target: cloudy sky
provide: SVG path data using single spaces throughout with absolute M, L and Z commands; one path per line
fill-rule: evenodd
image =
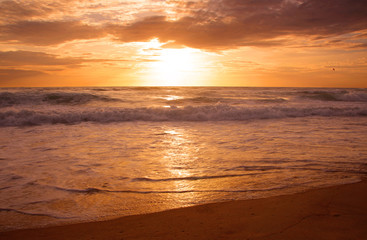
M 124 86 L 191 85 L 231 86 L 334 87 L 367 87 L 367 0 L 196 0 L 192 1 L 172 0 L 54 0 L 0 0 L 0 86 Z

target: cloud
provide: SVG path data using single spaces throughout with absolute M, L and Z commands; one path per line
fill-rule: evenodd
M 121 59 L 117 60 L 111 59 L 97 59 L 93 58 L 71 57 L 60 57 L 56 55 L 42 52 L 24 51 L 0 51 L 0 83 L 5 81 L 9 81 L 19 79 L 36 77 L 49 76 L 54 76 L 55 72 L 63 71 L 72 68 L 80 68 L 86 66 L 90 63 L 103 63 L 108 64 L 112 62 L 121 62 L 126 60 Z
M 61 67 L 60 70 L 63 70 L 63 67 L 80 67 L 84 65 L 82 64 L 93 62 L 113 62 L 117 61 L 120 62 L 126 60 L 121 59 L 117 60 L 111 59 L 95 59 L 91 58 L 69 57 L 60 57 L 56 55 L 41 52 L 25 51 L 0 51 L 0 67 L 22 67 L 37 66 L 52 67 L 51 69 L 56 69 L 53 67 L 58 66 Z
M 191 17 L 185 17 L 175 21 L 169 21 L 163 16 L 157 16 L 153 17 L 147 18 L 142 21 L 126 26 L 120 25 L 113 25 L 109 26 L 108 31 L 117 38 L 116 40 L 124 42 L 132 42 L 147 41 L 155 37 L 159 38 L 161 41 L 165 42 L 173 40 L 180 45 L 184 45 L 196 48 L 202 48 L 219 47 L 223 46 L 228 47 L 238 38 L 235 25 L 229 25 L 219 22 L 215 22 L 208 24 L 201 24 L 198 19 Z
M 43 16 L 48 14 L 48 13 L 53 11 L 53 9 L 46 5 L 39 2 L 35 3 L 31 1 L 24 2 L 8 0 L 7 0 L 0 2 L 0 20 L 5 22 L 18 20 L 21 19 L 25 19 L 38 16 Z
M 54 45 L 74 40 L 101 38 L 110 34 L 118 42 L 130 42 L 147 41 L 153 38 L 159 38 L 161 42 L 170 42 L 170 45 L 209 49 L 226 49 L 247 46 L 267 47 L 291 44 L 290 38 L 294 36 L 299 37 L 306 37 L 308 41 L 337 36 L 367 29 L 367 2 L 363 0 L 305 0 L 210 0 L 185 1 L 173 0 L 160 2 L 171 11 L 175 10 L 179 18 L 175 18 L 173 13 L 165 13 L 159 6 L 160 1 L 135 2 L 131 1 L 110 3 L 99 1 L 58 0 L 51 3 L 46 1 L 34 0 L 29 3 L 25 1 L 14 1 L 8 0 L 0 3 L 0 10 L 4 18 L 13 20 L 0 25 L 0 40 L 36 45 Z M 58 12 L 58 18 L 50 18 L 48 14 Z M 149 16 L 159 11 L 160 16 Z M 148 18 L 140 19 L 148 13 Z M 138 18 L 132 22 L 131 16 Z M 40 17 L 35 19 L 31 17 Z
M 359 43 L 357 44 L 353 45 L 349 48 L 363 49 L 367 49 L 367 43 Z
M 58 44 L 69 41 L 73 40 L 82 39 L 90 39 L 101 38 L 107 34 L 99 27 L 86 25 L 79 21 L 55 21 L 51 22 L 35 21 L 21 21 L 16 23 L 7 25 L 0 26 L 0 33 L 1 31 L 0 40 L 13 40 L 17 41 L 21 43 L 25 43 L 37 45 L 51 45 Z
M 290 0 L 212 0 L 207 3 L 205 8 L 195 9 L 190 16 L 184 17 L 176 21 L 172 21 L 163 16 L 151 17 L 129 25 L 110 25 L 107 30 L 115 36 L 117 40 L 122 42 L 143 41 L 156 37 L 163 41 L 174 41 L 178 44 L 196 48 L 216 49 L 225 48 L 234 48 L 238 46 L 270 46 L 282 44 L 278 39 L 294 35 L 299 36 L 330 37 L 367 29 L 367 2 L 363 0 L 350 1 L 346 0 L 306 0 L 302 1 Z M 283 45 L 288 42 L 283 39 Z
M 5 81 L 14 80 L 24 78 L 40 76 L 46 75 L 44 72 L 32 70 L 11 69 L 0 69 L 0 82 Z
M 59 66 L 78 65 L 83 63 L 84 59 L 78 58 L 59 58 L 55 55 L 41 52 L 23 51 L 7 51 L 1 52 L 0 50 L 0 66 L 26 66 L 24 65 L 31 66 Z

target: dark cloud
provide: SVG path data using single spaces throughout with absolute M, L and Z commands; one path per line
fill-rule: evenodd
M 367 43 L 360 43 L 350 46 L 350 48 L 363 49 L 367 49 Z
M 273 24 L 279 26 L 283 29 L 292 33 L 293 32 L 300 34 L 317 35 L 337 35 L 364 29 L 367 29 L 367 2 L 363 0 L 356 0 L 352 1 L 344 0 L 327 0 L 321 1 L 313 0 L 309 0 L 297 6 L 289 4 L 284 9 L 280 18 L 279 18 Z
M 114 35 L 118 41 L 127 42 L 142 41 L 146 41 L 156 37 L 165 42 L 173 40 L 178 44 L 199 48 L 221 47 L 222 46 L 229 47 L 234 44 L 239 37 L 242 38 L 236 30 L 237 26 L 235 25 L 231 25 L 220 22 L 215 22 L 208 24 L 200 24 L 200 22 L 197 18 L 189 17 L 185 17 L 175 21 L 169 21 L 163 16 L 158 16 L 156 17 L 147 18 L 144 20 L 127 26 L 117 25 L 112 25 L 108 27 L 110 33 Z
M 308 39 L 324 39 L 367 29 L 367 1 L 362 0 L 235 0 L 182 1 L 171 0 L 167 3 L 176 5 L 179 12 L 184 12 L 186 16 L 176 20 L 171 20 L 164 16 L 153 16 L 130 24 L 124 23 L 116 23 L 116 18 L 112 21 L 109 17 L 97 12 L 84 14 L 104 23 L 101 25 L 90 25 L 78 20 L 60 21 L 52 20 L 19 20 L 0 25 L 0 40 L 6 41 L 11 40 L 21 43 L 37 45 L 52 45 L 74 40 L 100 38 L 110 33 L 116 41 L 125 42 L 146 41 L 156 37 L 163 42 L 170 42 L 171 46 L 175 41 L 175 46 L 185 46 L 208 49 L 222 49 L 235 48 L 241 46 L 254 46 L 263 47 L 290 44 L 287 39 L 293 36 L 304 37 Z M 76 4 L 81 1 L 58 0 L 52 5 L 46 4 L 35 6 L 8 0 L 0 4 L 0 12 L 8 18 L 12 16 L 24 16 L 28 17 L 39 16 L 54 11 L 56 5 Z M 96 4 L 96 8 L 100 7 L 100 3 Z
M 86 25 L 79 21 L 55 21 L 51 22 L 37 21 L 21 21 L 16 23 L 7 25 L 0 26 L 0 40 L 15 40 L 19 42 L 37 45 L 49 45 L 58 44 L 69 41 L 73 40 L 82 39 L 90 39 L 99 38 L 105 36 L 105 33 L 102 28 L 93 26 Z
M 191 16 L 182 18 L 176 21 L 170 21 L 163 16 L 151 17 L 127 26 L 121 25 L 115 25 L 109 26 L 109 31 L 121 42 L 144 41 L 156 37 L 163 41 L 173 40 L 178 44 L 199 48 L 232 48 L 238 46 L 267 46 L 283 44 L 275 38 L 285 37 L 294 35 L 299 36 L 330 37 L 367 29 L 367 2 L 363 0 L 350 1 L 346 0 L 306 0 L 302 1 L 288 0 L 213 0 L 208 3 L 205 8 L 194 10 Z

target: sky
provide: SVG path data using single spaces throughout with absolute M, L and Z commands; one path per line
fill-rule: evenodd
M 0 87 L 45 87 L 68 86 L 236 86 L 279 87 L 356 87 L 367 88 L 367 0 L 195 0 L 191 1 L 171 0 L 54 0 L 0 0 Z

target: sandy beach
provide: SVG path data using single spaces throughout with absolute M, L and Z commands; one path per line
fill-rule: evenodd
M 0 239 L 116 239 L 245 239 L 324 239 L 367 239 L 367 180 L 358 183 L 336 186 L 289 195 L 261 199 L 216 203 L 172 210 L 150 214 L 124 217 L 108 221 L 85 223 L 61 226 L 37 229 L 20 230 L 0 233 Z

